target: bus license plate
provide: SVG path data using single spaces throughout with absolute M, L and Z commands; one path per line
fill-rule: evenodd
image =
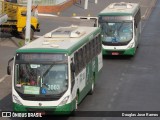
M 119 53 L 117 52 L 112 52 L 112 55 L 119 55 Z

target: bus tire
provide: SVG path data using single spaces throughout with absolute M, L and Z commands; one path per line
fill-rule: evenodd
M 33 40 L 34 36 L 34 31 L 32 27 L 31 29 L 30 36 L 30 40 Z M 21 38 L 24 39 L 25 39 L 26 26 L 22 31 Z
M 78 92 L 75 99 L 75 112 L 78 108 L 78 101 L 79 97 Z
M 72 116 L 76 116 L 76 112 L 78 108 L 78 101 L 79 97 L 78 96 L 78 92 L 75 99 L 75 107 L 71 113 Z
M 91 89 L 88 94 L 91 95 L 93 94 L 95 85 L 94 81 L 92 81 Z

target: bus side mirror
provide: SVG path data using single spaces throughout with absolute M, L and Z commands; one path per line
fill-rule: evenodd
M 13 62 L 14 57 L 12 58 L 8 61 L 7 72 L 8 75 L 11 75 L 11 67 L 9 65 L 12 60 Z
M 10 75 L 11 75 L 11 67 L 9 66 L 7 66 L 7 74 Z
M 75 64 L 73 63 L 72 62 L 71 67 L 72 72 L 75 72 Z

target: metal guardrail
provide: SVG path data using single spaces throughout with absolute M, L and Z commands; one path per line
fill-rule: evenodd
M 32 0 L 32 4 L 34 5 L 45 6 L 51 6 L 61 4 L 67 1 L 70 1 L 68 0 Z M 27 4 L 27 0 L 18 0 L 18 4 L 22 4 L 26 6 Z
M 3 2 L 0 1 L 0 25 L 6 22 L 8 18 L 8 15 L 7 14 L 3 12 Z
M 0 1 L 0 7 L 1 5 L 0 10 L 0 14 L 7 14 L 8 18 L 8 19 L 12 19 L 15 20 L 17 16 L 16 16 L 18 8 L 19 6 L 20 8 L 20 5 L 13 3 L 8 2 Z
M 0 14 L 0 25 L 6 22 L 7 22 L 8 17 L 7 14 Z

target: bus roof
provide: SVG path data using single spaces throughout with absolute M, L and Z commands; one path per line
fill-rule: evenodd
M 135 13 L 139 10 L 140 6 L 138 3 L 133 3 L 122 2 L 118 3 L 112 3 L 99 13 L 99 16 L 103 15 L 102 16 L 106 15 L 111 16 L 124 16 L 131 15 L 131 16 L 135 15 Z
M 68 27 L 60 27 L 46 34 L 39 38 L 24 46 L 16 50 L 17 53 L 65 53 L 70 54 L 76 50 L 84 44 L 91 40 L 94 36 L 100 33 L 100 28 L 96 27 L 74 26 L 70 26 Z

